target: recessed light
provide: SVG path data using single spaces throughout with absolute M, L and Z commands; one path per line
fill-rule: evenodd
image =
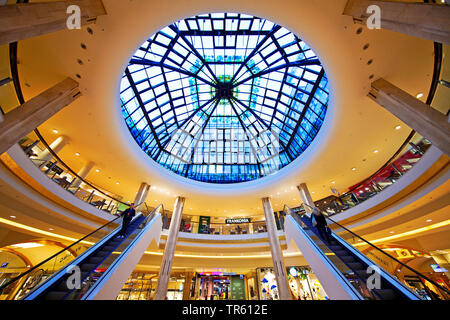
M 356 168 L 354 167 L 353 166 L 352 171 L 356 171 Z
M 76 156 L 80 156 L 80 153 L 76 152 L 78 153 L 75 153 Z
M 395 233 L 395 231 L 390 231 L 391 234 Z
M 101 171 L 98 169 L 95 170 L 97 173 Z
M 25 242 L 27 243 L 22 243 L 11 245 L 12 247 L 23 248 L 32 248 L 45 246 L 43 244 L 31 242 Z
M 378 153 L 380 151 L 376 149 L 372 152 L 374 153 Z
M 49 228 L 50 232 L 51 231 L 55 230 L 53 228 Z
M 426 222 L 432 222 L 432 219 L 427 219 Z
M 116 185 L 120 184 L 118 183 L 120 182 L 116 182 Z
M 59 131 L 55 129 L 51 131 L 54 133 L 57 134 L 58 132 Z
M 10 218 L 16 219 L 16 216 L 12 215 L 11 214 Z
M 419 99 L 423 97 L 423 93 L 418 93 L 416 96 L 417 99 Z
M 395 130 L 400 130 L 401 128 L 401 126 L 399 125 L 395 127 Z
M 330 182 L 333 184 L 335 184 L 335 181 Z

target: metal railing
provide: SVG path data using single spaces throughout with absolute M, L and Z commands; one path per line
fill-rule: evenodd
M 334 232 L 342 238 L 347 241 L 356 249 L 365 255 L 367 254 L 363 251 L 360 250 L 356 247 L 368 246 L 380 253 L 387 258 L 390 264 L 394 263 L 400 265 L 408 270 L 414 274 L 414 275 L 427 281 L 432 285 L 439 291 L 441 291 L 441 296 L 446 300 L 450 299 L 450 290 L 449 290 L 423 274 L 414 269 L 409 266 L 377 246 L 332 219 L 324 212 L 318 208 L 317 208 L 322 215 L 332 224 L 328 224 L 331 225 L 337 226 L 337 230 L 341 229 L 340 233 Z M 296 215 L 300 216 L 306 213 L 306 207 L 304 212 L 300 213 L 294 211 L 285 204 L 284 210 L 292 215 Z M 353 241 L 352 240 L 353 244 L 347 240 L 351 238 L 356 238 L 360 241 Z M 311 206 L 306 204 L 302 204 L 312 210 L 314 208 Z M 431 299 L 437 298 L 435 296 L 431 295 Z

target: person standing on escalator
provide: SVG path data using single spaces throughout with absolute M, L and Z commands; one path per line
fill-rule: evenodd
M 328 243 L 330 243 L 331 242 L 328 230 L 326 219 L 324 216 L 317 207 L 314 207 L 311 216 L 312 221 L 318 232 L 320 237 Z
M 122 218 L 123 216 L 122 227 L 118 235 L 118 238 L 123 238 L 125 237 L 125 233 L 130 222 L 135 215 L 134 203 L 131 203 L 129 208 L 128 208 L 121 213 Z

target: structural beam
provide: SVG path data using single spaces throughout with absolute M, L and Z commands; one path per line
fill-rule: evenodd
M 137 211 L 143 209 L 143 203 L 145 202 L 148 195 L 149 191 L 151 187 L 150 185 L 144 182 L 142 182 L 137 193 L 136 194 L 134 201 L 135 208 Z
M 315 208 L 315 204 L 314 202 L 307 186 L 305 183 L 301 183 L 301 184 L 297 186 L 302 202 L 304 205 L 305 203 L 304 208 L 307 213 L 312 213 L 314 206 Z
M 445 153 L 450 156 L 450 125 L 447 116 L 419 100 L 385 80 L 381 78 L 373 82 L 371 86 L 372 88 L 368 95 L 369 97 L 394 115 L 414 130 L 430 141 L 435 146 Z
M 368 13 L 368 7 L 372 5 L 377 5 L 381 10 L 380 18 L 381 28 L 393 31 L 407 34 L 413 36 L 447 44 L 450 44 L 450 6 L 446 5 L 438 4 L 414 2 L 397 2 L 369 0 L 349 0 L 344 10 L 344 15 L 352 16 L 356 23 L 366 24 L 368 19 L 373 13 Z
M 76 81 L 70 78 L 69 77 L 47 90 L 4 115 L 4 119 L 0 128 L 0 155 L 7 150 L 13 145 L 63 108 L 71 103 L 81 95 Z
M 0 6 L 0 44 L 4 44 L 26 39 L 49 33 L 67 29 L 67 23 L 68 19 L 72 20 L 72 16 L 75 11 L 68 10 L 68 6 L 75 5 L 80 8 L 80 26 L 90 24 L 95 22 L 98 16 L 107 14 L 101 0 L 73 0 L 71 1 L 60 1 L 35 3 L 13 4 Z
M 269 241 L 273 263 L 275 275 L 278 287 L 278 291 L 280 300 L 290 300 L 291 296 L 287 278 L 286 268 L 284 263 L 282 250 L 280 244 L 277 230 L 275 221 L 274 212 L 269 198 L 266 197 L 262 199 L 266 222 Z
M 164 252 L 159 275 L 158 282 L 155 294 L 154 300 L 165 300 L 166 298 L 171 270 L 173 260 L 180 226 L 181 218 L 185 200 L 186 199 L 182 197 L 178 197 L 176 200 L 171 220 Z

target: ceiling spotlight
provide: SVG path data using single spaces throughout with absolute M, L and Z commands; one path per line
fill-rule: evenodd
M 401 128 L 401 126 L 399 125 L 395 127 L 395 130 L 400 130 Z
M 76 152 L 78 153 L 75 153 L 76 156 L 80 156 L 80 153 Z
M 356 171 L 356 168 L 354 167 L 353 166 L 352 171 Z
M 376 149 L 372 152 L 374 153 L 378 153 L 380 151 Z
M 56 134 L 58 133 L 58 130 L 54 129 L 51 131 Z
M 101 171 L 98 169 L 95 170 L 97 173 Z
M 10 218 L 16 219 L 16 216 L 12 215 L 11 214 Z
M 335 184 L 335 181 L 330 182 L 333 184 Z
M 395 231 L 390 231 L 391 234 L 395 233 Z
M 118 183 L 120 182 L 116 182 L 116 185 L 120 184 Z
M 426 222 L 432 222 L 432 219 L 427 219 Z
M 419 99 L 423 97 L 423 93 L 418 93 L 416 96 L 417 99 Z
M 51 231 L 55 230 L 53 228 L 49 228 L 50 232 Z

